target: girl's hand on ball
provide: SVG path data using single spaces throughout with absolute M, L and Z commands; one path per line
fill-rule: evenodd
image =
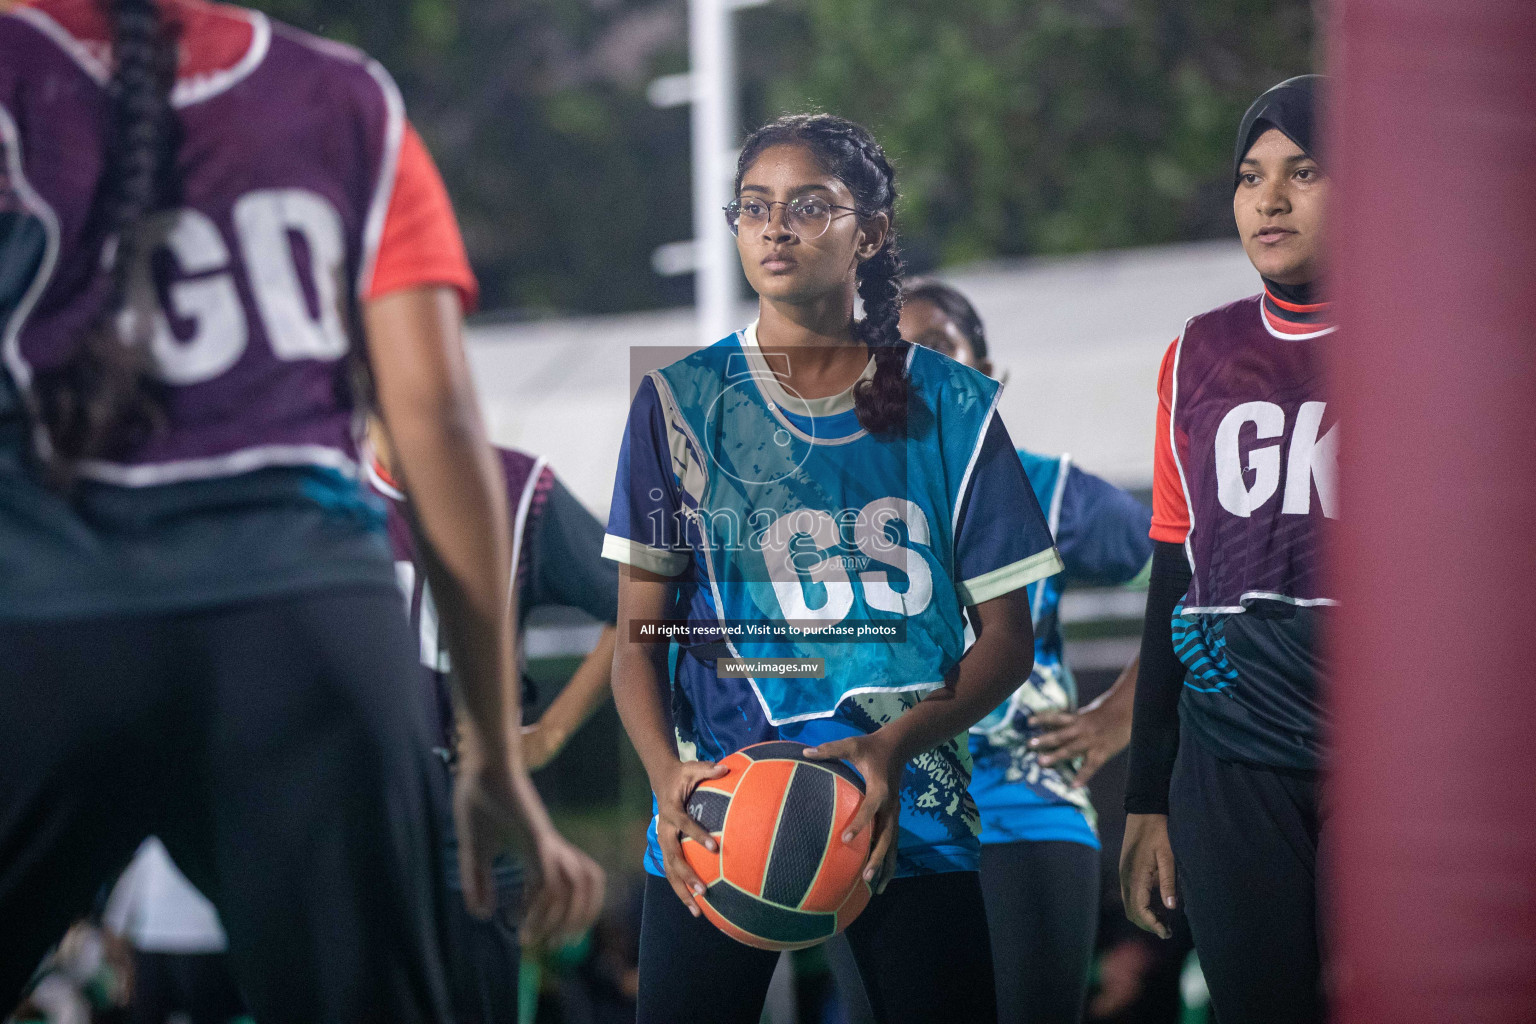
M 686 811 L 687 801 L 700 783 L 728 775 L 728 769 L 712 762 L 700 761 L 685 762 L 675 761 L 664 770 L 661 778 L 651 780 L 658 805 L 657 833 L 666 877 L 678 897 L 696 918 L 701 913 L 693 897 L 705 893 L 705 887 L 682 854 L 681 841 L 683 835 L 701 844 L 711 852 L 718 852 L 718 842 Z
M 871 734 L 851 737 L 807 748 L 802 753 L 811 760 L 843 760 L 852 765 L 864 779 L 865 793 L 851 821 L 841 837 L 843 842 L 850 843 L 867 828 L 872 829 L 870 851 L 863 870 L 863 877 L 875 893 L 881 893 L 895 873 L 901 778 L 905 764 L 878 732 Z

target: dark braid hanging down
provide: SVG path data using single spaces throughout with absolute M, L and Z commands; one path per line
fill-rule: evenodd
M 116 454 L 142 441 L 162 418 L 158 389 L 150 374 L 147 323 L 125 338 L 119 328 L 119 315 L 128 299 L 134 267 L 143 260 L 145 225 L 152 214 L 174 203 L 177 124 L 170 99 L 177 68 L 177 43 L 152 0 L 99 0 L 111 24 L 113 63 L 106 148 L 106 166 L 94 214 L 111 253 L 111 283 L 98 318 L 86 334 L 74 358 L 59 368 L 37 376 L 39 409 L 53 449 L 52 471 L 57 483 L 68 483 L 74 463 L 82 459 Z
M 825 114 L 786 115 L 760 128 L 747 139 L 739 157 L 734 190 L 739 193 L 743 176 L 763 151 L 778 144 L 795 143 L 805 145 L 825 171 L 842 181 L 853 195 L 859 218 L 869 218 L 884 212 L 891 224 L 881 251 L 857 267 L 857 289 L 864 306 L 864 316 L 853 325 L 855 335 L 870 347 L 876 362 L 875 374 L 855 387 L 856 414 L 862 426 L 872 434 L 885 435 L 905 432 L 910 392 L 905 371 L 908 345 L 900 337 L 898 326 L 902 303 L 901 276 L 904 268 L 894 227 L 895 173 L 881 146 L 865 127 L 843 118 Z

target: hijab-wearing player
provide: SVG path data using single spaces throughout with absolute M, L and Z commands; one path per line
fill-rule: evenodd
M 970 791 L 979 808 L 982 823 L 980 872 L 994 956 L 1000 1021 L 1009 1024 L 1074 1024 L 1081 1019 L 1090 974 L 1100 900 L 1099 841 L 1085 783 L 1101 766 L 1129 744 L 1136 675 L 1134 659 L 1110 689 L 1086 708 L 1078 709 L 1076 683 L 1066 662 L 1058 608 L 1067 587 L 1125 585 L 1148 568 L 1150 511 L 1127 492 L 1074 465 L 1069 456 L 1047 456 L 1019 448 L 1018 455 L 1049 523 L 1065 570 L 1028 587 L 1035 637 L 1034 668 L 1027 682 L 971 730 L 970 745 L 974 767 Z M 900 323 L 903 338 L 940 351 L 990 376 L 993 371 L 982 320 L 964 294 L 935 280 L 908 282 Z
M 645 1024 L 686 1020 L 756 1022 L 777 956 L 733 941 L 700 916 L 693 897 L 705 890 L 679 853 L 681 835 L 714 845 L 684 806 L 695 785 L 722 772 L 713 762 L 748 744 L 781 737 L 856 767 L 868 791 L 849 833 L 872 829 L 873 846 L 863 875 L 879 891 L 847 933 L 880 1021 L 990 1021 L 995 1009 L 964 734 L 1027 677 L 1033 645 L 1025 586 L 1061 568 L 1043 516 L 995 409 L 999 386 L 984 375 L 899 339 L 900 264 L 894 232 L 895 173 L 867 130 L 836 116 L 785 116 L 752 134 L 741 153 L 729 216 L 746 276 L 759 297 L 759 319 L 744 330 L 645 377 L 632 406 L 604 551 L 621 562 L 620 635 L 613 685 L 618 708 L 650 777 L 658 807 L 647 855 L 638 1019 Z M 771 627 L 797 621 L 823 631 L 844 622 L 901 623 L 905 640 L 852 643 L 816 639 L 754 641 L 744 630 L 728 641 L 684 645 L 671 663 L 669 645 L 628 633 L 629 623 L 670 618 Z M 717 657 L 825 658 L 824 678 L 731 678 L 717 671 Z M 854 320 L 855 292 L 864 300 L 864 318 Z M 967 621 L 977 640 L 965 649 Z
M 1308 1022 L 1321 1020 L 1317 850 L 1325 822 L 1317 797 L 1317 773 L 1323 738 L 1319 641 L 1331 600 L 1320 561 L 1330 523 L 1338 514 L 1336 461 L 1339 430 L 1321 374 L 1327 347 L 1340 343 L 1318 283 L 1324 268 L 1327 178 L 1315 155 L 1317 75 L 1285 81 L 1256 99 L 1239 126 L 1234 167 L 1234 214 L 1244 249 L 1264 281 L 1262 293 L 1192 318 L 1166 355 L 1160 372 L 1152 537 L 1156 541 L 1136 699 L 1120 882 L 1130 920 L 1166 938 L 1166 913 L 1183 905 L 1217 1013 L 1224 1022 Z
M 9 1007 L 44 952 L 152 832 L 217 908 L 228 931 L 235 976 L 259 1021 L 436 1021 L 448 1018 L 438 938 L 440 831 L 430 763 L 433 734 L 379 512 L 358 484 L 355 379 L 366 367 L 395 444 L 461 685 L 464 722 L 455 802 L 467 899 L 479 914 L 491 912 L 490 855 L 507 838 L 521 841 L 527 861 L 554 865 L 531 900 L 542 928 L 564 929 L 582 900 L 554 833 L 539 820 L 520 762 L 507 582 L 507 513 L 497 465 L 483 433 L 460 342 L 462 308 L 475 294 L 445 192 L 386 72 L 359 52 L 276 25 L 257 12 L 187 0 L 37 0 L 0 16 L 0 640 L 0 1007 Z
M 546 764 L 608 694 L 618 600 L 616 567 L 601 558 L 603 527 L 560 483 L 544 459 L 497 447 L 510 517 L 511 554 L 507 571 L 517 609 L 519 640 L 524 619 L 534 608 L 552 606 L 578 607 L 606 625 L 597 643 L 532 732 L 524 729 L 524 747 L 530 769 Z M 511 858 L 499 858 L 494 865 L 497 911 L 489 921 L 468 914 L 461 899 L 450 900 L 447 951 L 449 981 L 457 1024 L 487 1024 L 518 1019 L 522 869 Z M 450 660 L 430 581 L 425 576 L 410 524 L 413 508 L 396 475 L 399 469 L 384 426 L 375 419 L 368 430 L 373 459 L 367 470 L 370 486 L 389 506 L 388 528 L 398 580 L 405 594 L 409 618 L 418 642 L 427 691 L 438 708 L 438 748 L 445 774 L 452 770 L 458 743 L 449 683 Z M 573 926 L 584 930 L 601 910 L 604 884 L 601 867 L 569 846 L 560 852 L 583 874 L 576 889 L 585 902 L 572 916 Z M 445 860 L 451 865 L 458 859 L 451 821 L 445 824 Z M 531 682 L 525 682 L 522 695 L 524 706 L 533 698 Z M 457 872 L 447 872 L 449 890 L 458 889 Z M 527 739 L 542 735 L 536 755 Z M 528 804 L 543 808 L 534 796 Z

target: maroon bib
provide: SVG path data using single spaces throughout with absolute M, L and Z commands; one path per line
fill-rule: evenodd
M 438 614 L 424 574 L 421 570 L 406 508 L 406 496 L 371 467 L 368 476 L 372 489 L 388 504 L 387 527 L 395 560 L 397 580 L 403 591 L 413 629 L 419 638 L 421 664 L 434 671 L 447 671 L 447 653 L 439 634 Z M 535 525 L 543 513 L 555 475 L 543 459 L 516 450 L 497 448 L 505 482 L 509 511 L 512 517 L 512 552 L 511 585 L 522 590 L 526 583 L 530 554 L 526 539 L 534 534 Z M 528 605 L 523 601 L 518 611 L 526 615 Z
M 1326 531 L 1338 515 L 1337 423 L 1323 384 L 1324 346 L 1340 343 L 1332 327 L 1296 337 L 1274 333 L 1263 316 L 1260 296 L 1252 296 L 1189 320 L 1175 355 L 1171 440 L 1188 502 L 1191 526 L 1185 545 L 1194 576 L 1184 609 L 1189 614 L 1242 612 L 1252 601 L 1268 599 L 1300 605 L 1330 605 L 1320 564 Z
M 167 388 L 167 429 L 119 462 L 84 463 L 82 476 L 133 486 L 230 475 L 272 465 L 317 465 L 355 472 L 354 407 L 349 362 L 359 354 L 358 291 L 369 277 L 389 198 L 404 118 L 396 90 L 382 68 L 356 51 L 290 30 L 252 12 L 253 40 L 246 58 L 228 70 L 178 85 L 172 97 L 182 134 L 178 155 L 179 203 L 150 222 L 152 242 L 135 274 L 126 318 L 149 343 L 156 373 Z M 109 241 L 93 214 L 105 165 L 104 140 L 109 101 L 105 65 L 40 11 L 26 8 L 0 21 L 0 157 L 24 206 L 47 226 L 49 238 L 42 269 L 3 338 L 6 368 L 25 391 L 35 372 L 59 367 L 72 357 L 107 295 Z

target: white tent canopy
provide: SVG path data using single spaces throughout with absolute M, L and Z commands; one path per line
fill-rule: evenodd
M 1071 452 L 1079 464 L 1125 486 L 1146 487 L 1151 481 L 1156 372 L 1163 352 L 1189 317 L 1259 290 L 1258 278 L 1235 241 L 1146 248 L 1059 259 L 998 262 L 962 268 L 938 276 L 960 288 L 975 303 L 985 323 L 996 368 L 1010 373 L 1000 411 L 1016 443 L 1046 453 Z M 470 359 L 494 441 L 546 456 L 572 492 L 601 516 L 607 510 L 631 391 L 631 351 L 636 348 L 687 345 L 692 339 L 692 309 L 475 327 L 469 333 Z

